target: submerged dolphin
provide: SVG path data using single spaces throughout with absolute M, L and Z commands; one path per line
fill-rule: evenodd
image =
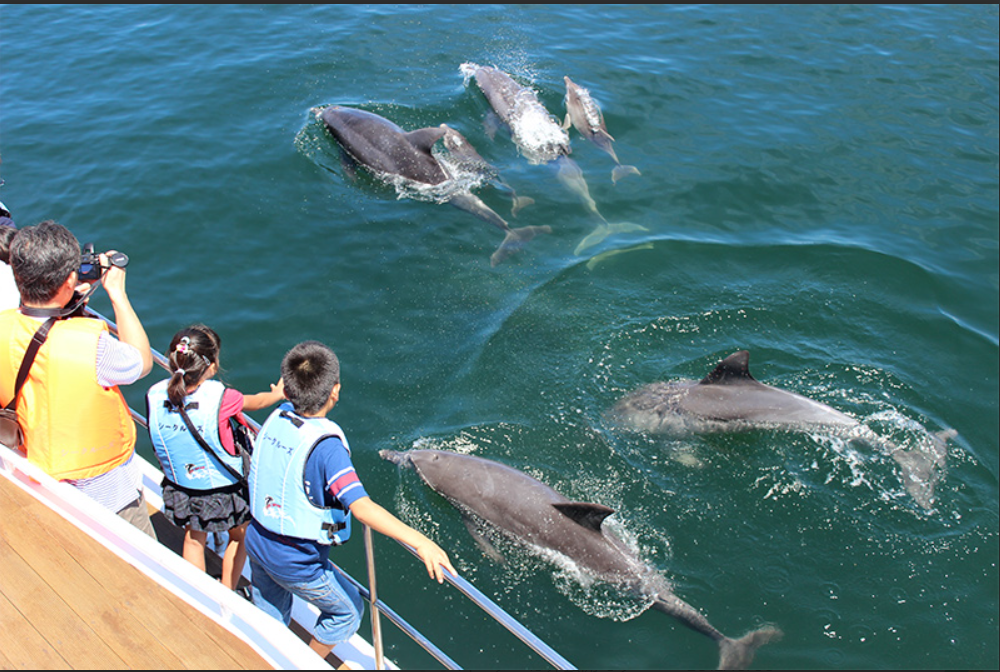
M 644 386 L 618 402 L 608 414 L 612 420 L 635 430 L 656 433 L 735 431 L 757 427 L 766 427 L 791 430 L 828 429 L 852 439 L 858 439 L 877 446 L 885 446 L 900 467 L 905 488 L 922 508 L 931 509 L 934 502 L 934 487 L 946 462 L 947 450 L 945 441 L 956 434 L 950 430 L 933 435 L 925 449 L 904 450 L 883 439 L 855 419 L 831 407 L 794 393 L 763 384 L 755 380 L 749 372 L 749 352 L 739 351 L 726 358 L 701 381 L 659 382 Z
M 441 185 L 453 179 L 430 150 L 445 135 L 447 127 L 424 128 L 407 133 L 389 120 L 370 112 L 338 106 L 322 108 L 314 108 L 313 112 L 326 126 L 350 160 L 369 169 L 382 179 L 397 176 L 418 184 L 429 185 Z M 548 226 L 511 229 L 507 222 L 467 189 L 462 189 L 448 195 L 447 202 L 505 231 L 505 240 L 490 259 L 494 266 L 539 234 L 552 231 Z
M 510 130 L 512 139 L 526 159 L 533 164 L 555 163 L 559 181 L 571 192 L 578 196 L 586 208 L 600 220 L 598 227 L 581 241 L 576 250 L 576 255 L 615 233 L 648 230 L 644 227 L 629 223 L 609 223 L 598 210 L 581 169 L 569 156 L 571 152 L 569 136 L 542 104 L 534 90 L 518 83 L 506 73 L 496 68 L 466 63 L 459 68 L 465 75 L 474 79 L 500 121 Z
M 685 625 L 707 636 L 718 643 L 720 654 L 720 668 L 743 668 L 749 665 L 757 648 L 782 636 L 777 628 L 765 627 L 738 639 L 731 639 L 720 632 L 697 610 L 675 595 L 666 579 L 638 558 L 621 540 L 601 523 L 615 511 L 602 505 L 571 501 L 543 483 L 513 468 L 482 458 L 439 450 L 415 450 L 404 452 L 382 450 L 380 456 L 401 466 L 412 466 L 428 485 L 458 507 L 466 515 L 471 514 L 517 540 L 530 546 L 557 551 L 597 578 L 616 584 L 652 599 L 654 608 L 678 619 Z
M 588 90 L 579 86 L 567 76 L 563 78 L 566 85 L 566 93 L 565 102 L 567 110 L 567 114 L 562 127 L 567 130 L 571 125 L 576 128 L 578 132 L 611 156 L 617 165 L 612 173 L 612 179 L 615 183 L 620 179 L 630 174 L 641 175 L 639 171 L 635 166 L 621 164 L 616 154 L 613 146 L 614 138 L 608 133 L 601 110 L 591 96 Z

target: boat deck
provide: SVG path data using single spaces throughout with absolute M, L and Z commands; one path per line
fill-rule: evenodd
M 189 606 L 5 478 L 0 478 L 0 669 L 110 669 L 133 668 L 156 669 L 271 669 L 265 660 L 241 639 Z

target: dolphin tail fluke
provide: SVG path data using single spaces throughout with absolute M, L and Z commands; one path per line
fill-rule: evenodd
M 521 210 L 535 203 L 533 198 L 518 195 L 515 189 L 501 178 L 497 177 L 495 183 L 496 188 L 507 194 L 512 199 L 512 216 L 516 217 Z
M 617 183 L 620 180 L 630 175 L 641 175 L 641 173 L 635 166 L 618 164 L 612 171 L 612 177 L 613 183 Z
M 640 225 L 627 222 L 620 222 L 616 223 L 601 223 L 589 234 L 582 239 L 575 251 L 575 255 L 581 255 L 584 250 L 599 244 L 608 237 L 614 234 L 641 231 L 648 231 L 648 229 Z
M 783 635 L 782 631 L 773 627 L 764 627 L 750 633 L 739 639 L 722 638 L 719 642 L 720 657 L 718 669 L 746 669 L 751 663 L 758 648 L 770 642 L 779 640 Z
M 491 257 L 491 266 L 496 266 L 510 256 L 519 251 L 523 248 L 525 244 L 540 234 L 545 233 L 551 233 L 551 226 L 531 226 L 514 229 L 508 229 L 506 236 L 503 242 Z
M 585 250 L 599 244 L 611 234 L 610 227 L 608 224 L 601 223 L 592 232 L 583 238 L 576 248 L 575 253 L 578 257 Z
M 518 213 L 523 209 L 535 203 L 533 198 L 522 196 L 514 196 L 511 214 L 513 217 L 517 217 Z
M 716 641 L 719 647 L 719 669 L 745 669 L 752 661 L 756 650 L 765 644 L 780 639 L 782 632 L 775 627 L 767 626 L 754 631 L 738 639 L 732 639 L 724 635 L 713 626 L 699 611 L 671 592 L 662 590 L 654 597 L 652 607 L 672 616 L 688 627 Z
M 950 429 L 931 435 L 929 444 L 911 450 L 895 449 L 892 453 L 892 457 L 900 467 L 903 484 L 906 490 L 923 509 L 928 510 L 933 508 L 935 501 L 934 489 L 947 462 L 947 441 L 957 435 L 956 430 Z

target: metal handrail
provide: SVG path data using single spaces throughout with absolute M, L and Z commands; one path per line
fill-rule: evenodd
M 446 581 L 452 585 L 475 604 L 481 608 L 494 620 L 505 628 L 555 668 L 562 670 L 576 670 L 577 668 L 488 597 L 463 578 L 444 569 L 443 575 Z M 397 542 L 417 557 L 417 551 L 405 543 Z
M 381 600 L 377 600 L 380 613 L 384 615 L 405 634 L 439 662 L 446 668 L 452 670 L 462 670 L 460 666 L 432 642 Z M 339 566 L 333 565 L 339 571 L 341 575 L 357 589 L 364 599 L 371 601 L 370 591 Z
M 371 609 L 371 621 L 372 637 L 375 654 L 375 666 L 378 671 L 384 669 L 384 660 L 379 607 L 378 608 L 377 588 L 374 553 L 373 537 L 371 528 L 367 525 L 363 525 L 363 534 L 369 583 L 369 601 Z
M 403 618 L 377 598 L 375 577 L 374 554 L 371 531 L 368 526 L 363 526 L 370 586 L 371 591 L 338 566 L 334 565 L 348 581 L 353 584 L 370 604 L 372 609 L 373 646 L 376 652 L 376 669 L 383 669 L 381 637 L 379 614 L 383 614 L 407 636 L 448 669 L 463 669 Z M 576 670 L 577 668 L 488 597 L 463 578 L 442 568 L 445 580 L 502 626 L 555 668 L 562 670 Z M 114 335 L 118 335 L 117 324 L 88 306 L 87 313 L 104 321 Z M 166 370 L 170 371 L 168 358 L 151 347 L 153 360 Z M 134 421 L 141 426 L 148 427 L 148 422 L 144 416 L 130 408 Z M 419 557 L 415 549 L 405 543 L 394 540 L 415 556 Z M 253 418 L 247 417 L 247 422 L 257 431 L 261 426 Z

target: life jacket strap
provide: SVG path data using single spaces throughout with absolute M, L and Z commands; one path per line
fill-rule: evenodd
M 331 533 L 331 535 L 344 529 L 347 527 L 346 523 L 322 523 L 321 528 L 325 531 Z
M 302 419 L 297 417 L 291 413 L 287 411 L 281 411 L 280 416 L 281 417 L 290 421 L 297 428 L 301 428 L 305 422 Z

